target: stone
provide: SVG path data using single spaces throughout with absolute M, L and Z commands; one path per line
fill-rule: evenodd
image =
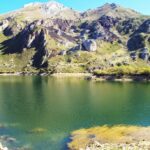
M 133 58 L 131 59 L 135 61 L 137 58 L 135 51 L 134 53 L 133 51 L 130 55 L 130 57 Z
M 63 50 L 61 51 L 60 51 L 59 55 L 62 55 L 63 56 L 67 54 L 67 51 Z
M 97 45 L 95 41 L 91 39 L 87 39 L 89 40 L 86 40 L 82 43 L 83 49 L 89 51 L 93 52 L 97 50 Z
M 140 50 L 139 57 L 140 58 L 144 60 L 148 60 L 149 56 L 149 53 L 148 48 L 144 47 L 146 48 L 143 48 Z

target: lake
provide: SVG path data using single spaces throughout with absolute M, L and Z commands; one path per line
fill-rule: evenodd
M 28 147 L 33 150 L 65 150 L 69 135 L 74 130 L 102 125 L 116 125 L 120 124 L 150 126 L 150 83 L 139 83 L 133 82 L 129 83 L 113 82 L 97 82 L 87 81 L 83 79 L 73 78 L 36 77 L 2 77 L 1 75 L 0 80 L 0 131 L 1 139 L 5 137 L 9 141 L 5 144 L 13 150 L 18 146 L 23 146 Z M 34 133 L 35 129 L 41 129 L 46 132 Z M 17 139 L 15 141 L 6 137 L 6 135 Z

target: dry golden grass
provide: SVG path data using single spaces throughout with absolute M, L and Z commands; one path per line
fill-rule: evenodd
M 85 149 L 88 144 L 93 140 L 99 141 L 99 142 L 103 144 L 106 143 L 131 143 L 135 141 L 135 139 L 138 141 L 143 140 L 147 140 L 147 142 L 150 138 L 150 127 L 145 128 L 147 127 L 129 126 L 125 126 L 119 125 L 121 126 L 114 126 L 110 127 L 108 126 L 96 127 L 88 129 L 81 129 L 73 132 L 71 137 L 72 141 L 68 144 L 68 147 L 72 150 L 77 150 L 81 148 Z

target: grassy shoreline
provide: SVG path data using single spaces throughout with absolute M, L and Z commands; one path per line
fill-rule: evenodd
M 149 82 L 150 80 L 150 76 L 148 75 L 134 75 L 136 74 L 130 75 L 117 75 L 111 74 L 113 75 L 101 75 L 93 76 L 92 80 L 93 79 L 95 81 L 117 81 L 124 82 L 139 81 L 140 82 L 141 81 L 145 81 Z
M 88 73 L 53 73 L 55 74 L 45 73 L 29 72 L 17 72 L 13 73 L 15 72 L 3 73 L 1 71 L 0 76 L 47 76 L 59 78 L 75 77 L 79 78 L 77 77 L 82 77 L 86 79 L 86 80 L 97 81 L 114 81 L 123 82 L 140 81 L 148 81 L 149 83 L 150 79 L 150 75 L 146 74 L 148 75 L 138 74 L 139 75 L 135 74 L 126 75 L 120 74 L 122 75 L 110 74 L 99 74 L 99 75 Z
M 78 150 L 80 149 L 87 150 L 85 149 L 92 150 L 96 149 L 99 150 L 107 149 L 112 150 L 120 150 L 125 149 L 132 150 L 130 149 L 138 150 L 142 148 L 145 150 L 149 149 L 150 147 L 150 127 L 130 126 L 119 125 L 115 126 L 103 126 L 95 127 L 87 129 L 82 129 L 72 132 L 71 137 L 71 141 L 72 142 L 68 143 L 68 148 L 71 150 Z

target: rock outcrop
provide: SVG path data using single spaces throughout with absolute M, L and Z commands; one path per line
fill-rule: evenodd
M 142 32 L 145 33 L 150 34 L 150 19 L 149 19 L 145 21 L 144 22 L 140 27 L 139 26 L 138 32 Z
M 132 33 L 127 43 L 127 48 L 128 46 L 129 51 L 134 51 L 134 53 L 140 52 L 139 53 L 139 58 L 143 59 L 144 60 L 149 60 L 149 53 L 150 45 L 149 47 L 150 43 L 150 21 L 149 19 L 145 21 L 144 21 L 133 34 Z M 132 54 L 134 55 L 133 52 Z
M 7 28 L 9 24 L 8 20 L 4 20 L 0 22 L 0 32 L 2 32 Z
M 85 51 L 86 50 L 92 52 L 96 51 L 97 49 L 97 45 L 95 41 L 91 39 L 89 39 L 84 41 L 83 41 L 82 45 Z

